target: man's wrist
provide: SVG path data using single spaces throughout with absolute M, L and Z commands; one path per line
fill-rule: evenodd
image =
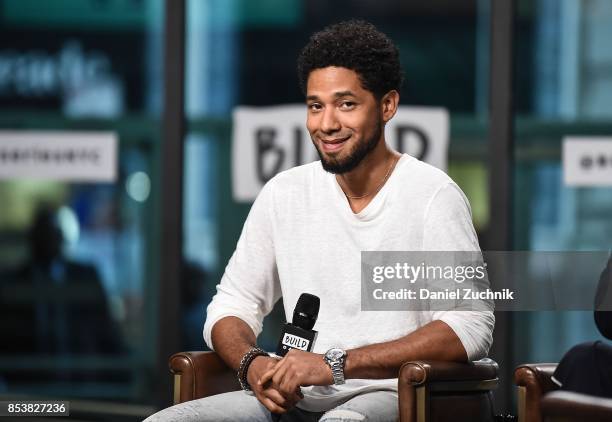
M 248 381 L 248 372 L 249 368 L 255 359 L 260 356 L 268 356 L 268 354 L 262 349 L 258 347 L 253 347 L 244 354 L 241 360 L 237 373 L 238 380 L 242 389 L 246 391 L 252 391 L 251 387 Z

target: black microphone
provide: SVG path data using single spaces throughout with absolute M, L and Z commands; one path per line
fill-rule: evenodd
M 312 329 L 314 326 L 318 316 L 320 305 L 320 300 L 317 296 L 307 293 L 303 293 L 299 298 L 294 311 L 292 323 L 286 323 L 277 347 L 276 354 L 281 357 L 285 356 L 290 349 L 297 349 L 307 351 L 312 351 L 318 332 Z

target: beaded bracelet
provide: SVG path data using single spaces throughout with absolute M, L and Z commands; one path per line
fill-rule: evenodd
M 250 365 L 255 358 L 259 356 L 269 356 L 265 351 L 258 347 L 253 347 L 242 357 L 237 373 L 238 380 L 242 389 L 246 391 L 251 391 L 251 388 L 248 382 L 247 377 L 248 369 Z

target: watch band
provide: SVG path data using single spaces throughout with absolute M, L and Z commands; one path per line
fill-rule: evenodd
M 345 383 L 344 370 L 343 366 L 343 361 L 336 361 L 338 362 L 333 362 L 330 366 L 332 371 L 332 375 L 334 380 L 334 384 L 336 385 L 340 385 Z

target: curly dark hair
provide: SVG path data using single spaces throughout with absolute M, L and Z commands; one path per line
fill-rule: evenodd
M 359 76 L 363 88 L 373 93 L 378 100 L 388 92 L 392 90 L 400 91 L 403 79 L 398 50 L 391 40 L 370 23 L 360 20 L 350 20 L 328 26 L 322 30 L 313 34 L 306 46 L 302 49 L 297 62 L 299 83 L 303 93 L 306 93 L 307 81 L 310 74 L 313 70 L 330 66 L 342 67 L 355 71 Z

